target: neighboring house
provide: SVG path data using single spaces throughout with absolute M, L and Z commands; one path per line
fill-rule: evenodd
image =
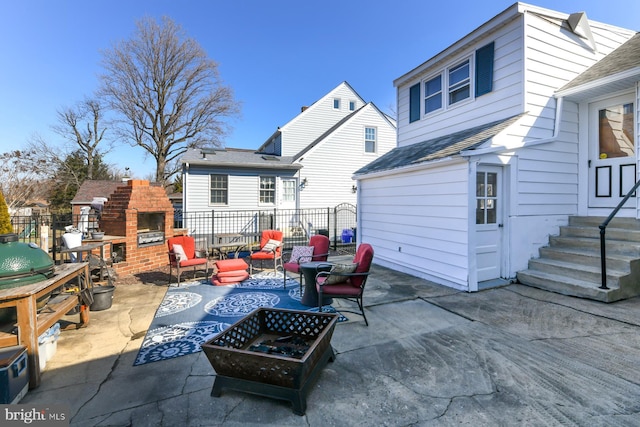
M 487 285 L 514 279 L 519 271 L 527 269 L 529 260 L 539 256 L 539 250 L 573 215 L 607 216 L 637 180 L 638 113 L 640 70 L 640 36 L 633 31 L 589 20 L 584 13 L 566 14 L 518 2 L 427 61 L 396 79 L 398 119 L 398 147 L 354 173 L 358 183 L 358 240 L 370 243 L 376 248 L 376 263 L 458 289 L 475 292 Z M 638 218 L 639 192 L 618 215 Z
M 236 149 L 190 149 L 181 159 L 183 166 L 183 206 L 186 213 L 208 211 L 295 209 L 323 208 L 336 206 L 341 203 L 355 203 L 357 190 L 352 177 L 353 172 L 383 155 L 395 147 L 396 139 L 395 121 L 371 103 L 366 102 L 344 81 L 316 102 L 302 110 L 296 117 L 281 127 L 256 150 Z

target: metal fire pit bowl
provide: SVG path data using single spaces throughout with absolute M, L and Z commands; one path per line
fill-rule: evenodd
M 204 344 L 202 348 L 216 373 L 211 395 L 218 398 L 223 388 L 291 401 L 294 413 L 304 416 L 306 409 L 306 394 L 326 363 L 336 358 L 330 342 L 339 315 L 334 313 L 319 313 L 271 308 L 259 308 Z M 300 359 L 279 354 L 271 354 L 250 350 L 253 345 L 258 346 L 263 342 L 291 336 L 302 339 L 308 344 L 309 348 Z

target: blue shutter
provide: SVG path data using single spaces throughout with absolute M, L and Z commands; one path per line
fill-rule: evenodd
M 475 96 L 478 97 L 492 91 L 494 62 L 494 42 L 491 43 L 477 50 L 475 60 Z
M 422 84 L 418 83 L 411 87 L 410 88 L 410 123 L 416 121 L 420 119 L 420 85 Z

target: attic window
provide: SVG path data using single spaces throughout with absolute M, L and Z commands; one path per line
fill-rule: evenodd
M 262 158 L 263 159 L 267 161 L 280 161 L 280 158 L 277 156 L 275 156 L 263 155 Z
M 339 110 L 340 108 L 340 99 L 338 98 L 334 98 L 333 101 L 333 107 L 335 110 Z

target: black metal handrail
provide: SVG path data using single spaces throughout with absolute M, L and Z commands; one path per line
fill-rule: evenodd
M 640 185 L 640 180 L 638 180 L 632 188 L 620 202 L 603 223 L 599 225 L 600 233 L 600 244 L 601 266 L 601 284 L 600 289 L 609 289 L 606 284 L 607 271 L 606 266 L 606 253 L 605 238 L 606 228 L 611 220 L 613 219 L 618 212 L 635 191 L 637 190 Z

